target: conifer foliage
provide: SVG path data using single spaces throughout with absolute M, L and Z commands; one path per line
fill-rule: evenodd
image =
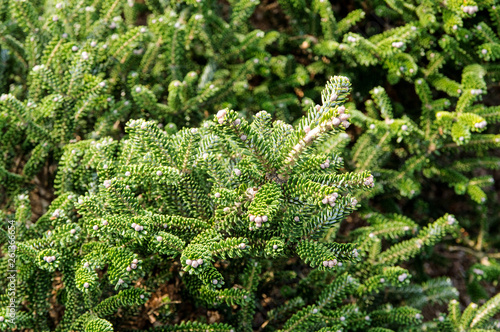
M 246 20 L 257 3 L 234 10 L 228 22 L 221 19 L 216 1 L 194 2 L 169 6 L 153 1 L 147 3 L 154 14 L 148 15 L 146 25 L 137 25 L 138 16 L 145 14 L 145 8 L 131 1 L 60 2 L 51 7 L 34 1 L 16 1 L 1 2 L 0 43 L 3 59 L 0 65 L 2 92 L 0 99 L 0 128 L 0 152 L 4 157 L 0 164 L 3 195 L 10 196 L 22 192 L 23 185 L 37 175 L 44 166 L 49 166 L 59 159 L 62 147 L 67 143 L 85 138 L 97 139 L 110 135 L 120 137 L 124 124 L 131 118 L 153 119 L 165 123 L 171 122 L 179 126 L 196 125 L 214 111 L 215 105 L 223 106 L 238 104 L 239 99 L 248 99 L 248 94 L 240 97 L 248 85 L 247 75 L 258 71 L 265 46 L 275 40 L 275 34 L 256 30 L 248 31 L 247 26 L 239 23 Z
M 285 321 L 280 331 L 390 331 L 420 329 L 427 327 L 420 310 L 425 302 L 445 303 L 457 297 L 458 293 L 449 279 L 436 279 L 424 285 L 410 284 L 411 273 L 397 264 L 421 254 L 426 247 L 433 245 L 447 235 L 456 231 L 457 222 L 452 215 L 445 215 L 419 231 L 415 221 L 395 215 L 387 216 L 376 214 L 367 216 L 371 225 L 359 229 L 351 234 L 353 242 L 357 243 L 357 260 L 353 263 L 340 263 L 336 269 L 324 271 L 314 270 L 305 278 L 299 281 L 296 290 L 288 291 L 288 304 L 304 303 L 303 308 L 294 313 Z M 286 306 L 282 308 L 276 308 L 269 312 L 269 325 L 282 324 L 283 318 L 291 308 Z M 383 242 L 418 232 L 415 236 L 394 243 L 386 248 L 382 249 Z M 297 275 L 289 270 L 287 282 L 292 283 L 297 279 Z M 281 281 L 272 280 L 277 283 Z
M 356 208 L 358 203 L 353 194 L 360 190 L 372 188 L 373 180 L 369 172 L 355 173 L 339 173 L 343 160 L 337 154 L 317 153 L 316 147 L 328 137 L 338 135 L 348 126 L 349 113 L 343 105 L 351 85 L 346 77 L 333 77 L 324 90 L 321 105 L 315 105 L 295 127 L 279 121 L 273 122 L 266 112 L 258 113 L 251 124 L 231 110 L 220 110 L 213 121 L 207 122 L 199 128 L 185 129 L 172 133 L 160 129 L 153 121 L 131 120 L 127 126 L 128 138 L 118 142 L 108 137 L 98 141 L 85 140 L 66 146 L 56 180 L 59 196 L 42 218 L 25 232 L 24 238 L 33 238 L 19 243 L 18 249 L 22 263 L 20 276 L 27 285 L 34 278 L 53 278 L 54 271 L 60 271 L 66 296 L 62 303 L 67 307 L 58 329 L 96 331 L 111 329 L 111 323 L 105 319 L 122 306 L 138 306 L 148 300 L 147 290 L 133 287 L 139 278 L 147 278 L 155 266 L 174 266 L 185 273 L 185 285 L 191 296 L 208 306 L 233 305 L 248 306 L 252 298 L 252 281 L 246 280 L 248 286 L 235 288 L 216 267 L 220 262 L 241 259 L 254 270 L 265 259 L 298 256 L 312 267 L 321 270 L 333 270 L 339 263 L 351 261 L 358 255 L 353 245 L 321 242 L 325 232 Z M 25 293 L 37 317 L 25 327 L 43 329 L 49 326 L 48 308 L 49 284 Z
M 500 76 L 500 5 L 495 1 L 429 1 L 369 0 L 347 14 L 345 7 L 326 0 L 232 0 L 60 1 L 0 0 L 0 330 L 65 331 L 298 331 L 499 331 L 500 296 L 482 286 L 497 284 L 500 268 L 491 249 L 499 241 L 489 232 L 498 218 L 491 172 L 500 166 L 498 83 Z M 469 270 L 468 291 L 473 304 L 463 300 L 449 278 L 429 276 L 423 261 L 436 258 L 432 248 L 439 242 L 450 243 L 455 239 L 477 258 Z M 446 213 L 456 196 L 436 208 L 434 187 L 448 187 L 457 195 L 467 195 L 464 215 Z M 16 324 L 9 322 L 9 273 L 16 269 Z M 424 310 L 436 304 L 448 312 L 431 314 Z M 10 229 L 15 226 L 16 245 L 9 245 Z M 346 217 L 358 227 L 339 228 Z M 14 268 L 6 250 L 15 251 L 16 261 Z M 46 202 L 34 202 L 44 192 Z

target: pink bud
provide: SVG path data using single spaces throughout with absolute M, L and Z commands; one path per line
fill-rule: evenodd
M 216 116 L 216 117 L 220 119 L 224 117 L 226 115 L 227 111 L 223 109 L 224 110 L 219 110 Z

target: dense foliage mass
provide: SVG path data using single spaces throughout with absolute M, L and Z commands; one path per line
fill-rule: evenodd
M 500 309 L 500 295 L 495 295 L 500 268 L 495 249 L 500 243 L 498 189 L 499 150 L 500 6 L 493 0 L 406 1 L 392 0 L 350 1 L 341 5 L 327 0 L 206 0 L 86 1 L 0 0 L 0 253 L 0 330 L 65 331 L 121 331 L 125 330 L 192 331 L 495 331 L 500 325 L 493 317 Z M 459 265 L 453 274 L 445 268 Z M 9 319 L 15 307 L 15 323 Z

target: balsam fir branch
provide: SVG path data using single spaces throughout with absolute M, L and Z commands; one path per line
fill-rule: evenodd
M 299 281 L 298 285 L 290 295 L 290 304 L 299 302 L 303 308 L 292 315 L 285 322 L 276 315 L 270 315 L 267 324 L 275 327 L 282 326 L 281 331 L 355 331 L 378 330 L 385 331 L 402 330 L 418 330 L 427 326 L 420 311 L 423 303 L 430 301 L 444 303 L 456 298 L 459 294 L 447 278 L 434 283 L 430 282 L 422 285 L 410 283 L 411 275 L 409 271 L 398 266 L 396 264 L 415 256 L 445 237 L 456 232 L 457 223 L 453 216 L 446 215 L 430 224 L 415 235 L 417 229 L 415 222 L 405 217 L 376 215 L 370 217 L 371 225 L 352 235 L 351 241 L 359 243 L 354 262 L 339 262 L 335 269 L 322 270 L 318 269 L 311 271 L 309 275 Z M 383 250 L 380 244 L 383 239 L 393 239 L 397 237 L 410 237 Z M 298 277 L 293 273 L 289 280 L 275 282 L 285 285 Z M 391 301 L 386 299 L 387 294 L 392 294 Z M 392 260 L 384 259 L 392 256 Z
M 59 197 L 44 216 L 26 232 L 25 236 L 36 237 L 44 234 L 41 240 L 26 240 L 19 243 L 19 255 L 23 262 L 23 279 L 44 278 L 49 281 L 59 270 L 63 277 L 66 311 L 58 330 L 112 331 L 115 311 L 122 307 L 133 307 L 136 314 L 154 289 L 135 286 L 140 278 L 150 279 L 156 265 L 175 270 L 197 305 L 228 312 L 237 318 L 234 325 L 188 322 L 156 328 L 150 331 L 175 331 L 203 329 L 212 331 L 251 330 L 257 293 L 263 270 L 272 270 L 272 261 L 285 265 L 288 258 L 297 256 L 314 268 L 292 295 L 301 304 L 298 310 L 266 325 L 286 331 L 320 331 L 326 328 L 344 330 L 389 329 L 396 326 L 419 327 L 424 323 L 419 308 L 422 298 L 445 301 L 456 296 L 447 281 L 436 286 L 437 291 L 429 292 L 430 286 L 412 288 L 420 296 L 414 307 L 395 301 L 385 309 L 378 306 L 384 298 L 381 291 L 391 287 L 402 288 L 409 287 L 410 272 L 394 264 L 413 257 L 454 230 L 457 224 L 452 215 L 444 216 L 414 236 L 382 251 L 381 240 L 410 235 L 418 226 L 406 217 L 375 214 L 369 217 L 371 226 L 353 232 L 353 244 L 321 241 L 325 234 L 357 206 L 352 194 L 372 187 L 374 178 L 367 172 L 357 174 L 339 173 L 339 156 L 321 153 L 322 142 L 342 134 L 344 124 L 336 123 L 340 116 L 350 113 L 341 103 L 350 85 L 345 77 L 334 77 L 327 85 L 321 107 L 311 107 L 309 114 L 294 127 L 271 121 L 265 112 L 259 113 L 250 125 L 233 111 L 222 110 L 209 122 L 197 129 L 185 129 L 169 134 L 152 122 L 132 120 L 127 128 L 128 138 L 118 142 L 111 139 L 74 143 L 67 146 L 69 158 L 76 158 L 58 171 Z M 49 326 L 46 302 L 50 288 L 37 288 L 35 292 L 22 290 L 39 314 L 35 321 L 27 321 L 25 326 Z M 27 211 L 19 205 L 18 221 L 20 227 Z M 235 279 L 227 273 L 241 269 L 241 276 Z M 486 322 L 490 315 L 486 312 L 481 319 Z M 17 198 L 27 204 L 27 196 Z M 228 306 L 239 308 L 234 314 Z M 303 168 L 304 163 L 316 166 Z M 316 291 L 307 293 L 308 286 Z
M 10 196 L 21 193 L 20 185 L 36 176 L 51 157 L 59 159 L 62 145 L 84 138 L 98 139 L 108 135 L 121 136 L 121 126 L 131 118 L 144 117 L 163 122 L 173 122 L 178 125 L 197 124 L 208 116 L 215 105 L 229 105 L 238 103 L 231 93 L 248 84 L 247 75 L 257 71 L 265 55 L 265 47 L 274 40 L 273 33 L 267 34 L 262 31 L 250 31 L 243 24 L 240 31 L 231 29 L 232 21 L 226 22 L 218 18 L 218 7 L 211 1 L 183 5 L 179 8 L 163 7 L 160 11 L 150 3 L 155 14 L 149 15 L 147 26 L 137 26 L 128 19 L 140 15 L 144 9 L 132 2 L 98 1 L 88 5 L 57 3 L 53 11 L 30 1 L 12 1 L 2 14 L 5 19 L 0 26 L 0 43 L 11 66 L 7 68 L 8 85 L 2 92 L 0 99 L 1 121 L 1 154 L 7 156 L 0 166 L 3 186 Z M 230 20 L 241 20 L 248 15 L 250 7 Z M 11 160 L 21 157 L 22 173 Z M 230 45 L 233 51 L 223 53 Z M 169 82 L 167 90 L 163 84 Z
M 400 119 L 396 119 L 388 112 L 392 107 L 382 86 L 371 90 L 375 100 L 366 103 L 373 103 L 380 111 L 376 118 L 369 117 L 355 112 L 355 122 L 368 128 L 365 134 L 360 137 L 353 150 L 352 160 L 356 163 L 356 168 L 362 169 L 369 168 L 376 169 L 388 180 L 379 182 L 397 188 L 402 196 L 413 197 L 419 193 L 420 187 L 424 180 L 416 178 L 422 174 L 429 178 L 437 177 L 455 189 L 458 194 L 468 193 L 475 202 L 480 203 L 485 201 L 486 195 L 481 189 L 492 184 L 492 178 L 488 177 L 482 181 L 476 178 L 467 178 L 462 171 L 470 172 L 473 168 L 455 168 L 451 163 L 447 166 L 443 166 L 443 157 L 447 154 L 460 151 L 453 151 L 461 148 L 478 151 L 481 156 L 481 150 L 497 146 L 500 142 L 498 135 L 480 134 L 486 126 L 487 122 L 484 117 L 476 113 L 459 111 L 454 112 L 440 111 L 442 105 L 450 104 L 446 99 L 440 106 L 432 100 L 428 85 L 421 78 L 417 83 L 416 91 L 422 101 L 423 113 L 420 122 L 416 123 L 405 116 Z M 400 143 L 410 156 L 401 167 L 400 171 L 378 168 L 382 161 L 386 160 L 388 156 Z M 464 78 L 469 76 L 466 72 Z M 494 119 L 491 124 L 496 124 Z
M 484 188 L 491 185 L 490 180 L 465 177 L 453 170 L 443 170 L 443 153 L 456 159 L 456 153 L 471 151 L 477 152 L 477 158 L 484 158 L 484 150 L 497 148 L 500 138 L 495 135 L 497 106 L 485 107 L 482 101 L 488 89 L 495 81 L 495 72 L 489 64 L 491 52 L 482 46 L 483 42 L 497 44 L 500 39 L 492 27 L 498 26 L 498 21 L 486 19 L 486 12 L 495 17 L 498 5 L 449 3 L 442 9 L 434 3 L 408 4 L 403 11 L 396 1 L 376 2 L 376 10 L 384 12 L 390 17 L 403 17 L 407 24 L 374 35 L 369 38 L 354 33 L 338 34 L 326 33 L 335 29 L 335 14 L 330 4 L 316 1 L 310 9 L 306 2 L 297 2 L 291 7 L 280 1 L 284 11 L 297 22 L 316 22 L 300 26 L 300 33 L 307 29 L 316 38 L 298 37 L 299 31 L 279 37 L 302 49 L 310 60 L 307 66 L 295 62 L 296 71 L 305 71 L 313 75 L 328 74 L 330 70 L 340 70 L 331 63 L 338 63 L 348 71 L 356 71 L 355 67 L 378 66 L 387 69 L 387 76 L 381 75 L 377 79 L 381 84 L 387 81 L 393 88 L 401 79 L 413 84 L 421 102 L 421 111 L 412 104 L 391 105 L 391 100 L 382 87 L 370 87 L 372 96 L 361 109 L 367 110 L 368 117 L 354 111 L 354 123 L 368 129 L 359 137 L 352 156 L 357 170 L 373 169 L 382 164 L 396 151 L 406 154 L 405 162 L 397 167 L 403 170 L 391 169 L 380 170 L 381 176 L 404 197 L 418 197 L 420 187 L 426 179 L 414 177 L 422 174 L 433 181 L 443 181 L 455 189 L 458 194 L 467 193 L 476 203 L 483 203 L 486 199 Z M 300 89 L 305 98 L 302 102 L 306 104 L 311 101 L 306 97 L 318 95 L 309 82 L 305 82 Z M 457 75 L 442 66 L 451 62 L 462 76 L 461 83 L 451 79 Z M 363 18 L 363 12 L 354 12 L 349 15 L 355 17 L 355 21 Z M 379 193 L 385 181 L 381 181 L 371 195 Z M 435 95 L 443 91 L 448 95 L 444 98 L 436 99 Z M 478 11 L 485 14 L 481 22 L 477 24 Z M 353 79 L 366 78 L 365 74 L 353 75 Z M 403 106 L 406 112 L 404 116 L 397 116 L 400 112 Z M 491 167 L 498 168 L 498 162 L 492 162 Z M 478 52 L 467 52 L 471 47 Z M 316 56 L 324 56 L 321 60 Z
M 241 289 L 226 285 L 223 274 L 213 265 L 222 260 L 254 259 L 281 258 L 297 255 L 320 270 L 330 270 L 338 264 L 352 260 L 358 255 L 352 246 L 321 242 L 322 234 L 356 208 L 357 202 L 353 194 L 360 190 L 372 188 L 373 180 L 368 171 L 358 174 L 339 174 L 338 164 L 330 164 L 337 156 L 314 151 L 321 141 L 332 135 L 339 135 L 348 124 L 348 110 L 341 104 L 350 89 L 349 79 L 340 76 L 331 78 L 323 95 L 323 104 L 311 108 L 309 114 L 295 127 L 272 121 L 266 112 L 259 112 L 251 124 L 237 116 L 236 112 L 225 109 L 218 112 L 214 122 L 209 122 L 197 129 L 183 129 L 172 135 L 160 130 L 156 123 L 133 119 L 127 126 L 128 139 L 117 142 L 111 139 L 71 144 L 66 147 L 65 160 L 72 161 L 59 168 L 57 179 L 60 197 L 42 219 L 50 216 L 50 223 L 40 222 L 30 228 L 31 234 L 46 234 L 42 240 L 21 242 L 19 246 L 27 271 L 39 269 L 52 273 L 63 268 L 69 290 L 85 301 L 66 315 L 81 317 L 71 325 L 76 329 L 83 328 L 94 330 L 105 323 L 105 316 L 115 312 L 115 306 L 141 304 L 147 300 L 143 294 L 128 293 L 129 301 L 120 300 L 128 289 L 154 265 L 143 262 L 149 255 L 157 265 L 161 261 L 181 260 L 178 268 L 192 275 L 185 283 L 189 292 L 205 305 L 218 307 L 223 303 L 248 307 L 254 285 Z M 105 289 L 120 293 L 97 304 Z M 94 270 L 107 270 L 104 280 Z M 75 208 L 81 218 L 71 212 Z M 313 167 L 301 168 L 302 163 Z M 78 255 L 82 243 L 84 250 Z
M 0 226 L 16 225 L 18 265 L 18 327 L 43 331 L 108 331 L 131 328 L 125 321 L 150 319 L 148 326 L 167 324 L 150 331 L 287 331 L 494 330 L 499 322 L 491 319 L 500 306 L 483 285 L 498 278 L 497 255 L 490 252 L 495 242 L 496 198 L 492 173 L 500 164 L 491 152 L 499 146 L 498 128 L 499 110 L 494 92 L 500 71 L 499 5 L 494 2 L 373 0 L 350 12 L 323 0 L 263 2 L 251 0 L 170 2 L 151 0 L 142 3 L 100 0 L 91 2 L 4 1 L 0 6 L 0 149 L 3 158 L 0 164 Z M 454 231 L 458 223 L 449 215 L 438 218 L 454 206 L 434 195 L 445 187 L 470 198 L 458 220 L 463 224 L 458 241 L 466 246 L 449 246 L 447 250 L 463 250 L 476 262 L 469 270 L 467 290 L 473 301 L 486 300 L 486 304 L 458 306 L 457 293 L 447 278 L 431 278 L 415 272 L 414 256 L 429 258 L 432 246 Z M 359 198 L 368 225 L 351 231 L 347 238 L 339 230 L 339 222 L 358 207 Z M 449 311 L 431 322 L 420 313 L 425 304 L 448 304 Z M 174 283 L 183 301 L 158 300 L 159 293 Z M 338 76 L 323 89 L 318 83 L 339 72 L 350 77 L 357 91 L 348 98 L 350 82 Z M 7 328 L 7 296 L 0 295 L 0 326 Z M 189 318 L 182 312 L 196 307 L 201 321 L 171 322 Z M 207 324 L 203 310 L 217 312 L 216 324 Z M 50 200 L 56 163 L 55 200 L 45 209 Z M 63 317 L 51 313 L 58 304 L 65 307 Z M 6 243 L 9 234 L 0 230 L 0 244 Z M 7 271 L 7 256 L 3 256 L 0 271 Z M 30 206 L 42 196 L 41 208 Z M 351 122 L 358 127 L 345 133 Z M 323 104 L 313 106 L 321 96 Z
M 459 302 L 455 300 L 450 301 L 448 308 L 448 315 L 440 315 L 437 320 L 437 329 L 440 331 L 497 331 L 500 327 L 500 321 L 489 320 L 499 309 L 500 294 L 498 294 L 479 307 L 476 303 L 472 303 L 467 306 L 463 312 L 461 312 Z

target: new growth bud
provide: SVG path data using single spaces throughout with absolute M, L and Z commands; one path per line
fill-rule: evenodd
M 335 206 L 335 202 L 338 197 L 338 195 L 337 193 L 333 193 L 331 194 L 326 196 L 322 199 L 322 203 L 326 205 L 327 204 L 328 204 L 332 207 Z
M 218 123 L 221 124 L 224 122 L 224 117 L 225 117 L 227 113 L 228 112 L 224 109 L 221 110 L 220 109 L 216 115 L 217 119 L 218 119 Z

